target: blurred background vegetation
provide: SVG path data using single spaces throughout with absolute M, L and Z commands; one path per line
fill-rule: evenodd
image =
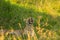
M 38 27 L 43 28 L 44 28 L 44 29 L 56 32 L 57 38 L 56 40 L 60 39 L 60 0 L 0 0 L 0 30 L 1 28 L 6 29 L 8 30 L 12 28 L 15 30 L 20 29 L 19 22 L 21 25 L 21 27 L 23 30 L 26 25 L 26 21 L 25 23 L 24 19 L 31 17 L 34 19 L 34 22 L 33 25 L 35 29 L 38 24 L 37 23 L 37 22 L 39 18 L 37 17 L 41 16 L 42 18 L 40 20 L 40 26 Z M 37 32 L 36 34 L 38 35 Z M 43 40 L 42 38 L 41 40 Z M 36 32 L 36 29 L 35 30 Z M 52 40 L 52 39 L 51 38 L 51 40 Z

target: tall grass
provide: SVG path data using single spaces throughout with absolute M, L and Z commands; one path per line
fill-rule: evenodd
M 52 0 L 54 1 L 50 0 L 29 0 L 31 1 L 27 0 L 0 0 L 0 31 L 1 29 L 0 36 L 0 40 L 60 40 L 60 12 L 58 12 L 60 9 L 60 1 L 58 0 Z M 24 35 L 24 31 L 27 31 L 25 30 L 24 30 L 26 26 L 26 21 L 24 20 L 30 17 L 32 17 L 34 21 L 33 25 L 32 23 L 33 26 L 32 30 L 33 29 L 32 31 L 34 31 L 34 36 L 33 37 L 29 34 L 31 33 L 29 30 L 27 35 Z M 17 36 L 19 35 L 10 35 L 12 34 L 8 35 L 9 32 L 13 32 L 17 30 L 19 30 L 19 34 L 21 35 Z M 6 28 L 7 32 L 5 34 L 4 31 Z M 30 29 L 29 27 L 28 29 Z

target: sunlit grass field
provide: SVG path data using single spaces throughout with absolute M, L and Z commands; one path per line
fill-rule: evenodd
M 0 0 L 0 40 L 60 40 L 60 0 Z M 33 24 L 31 26 L 26 23 L 27 19 L 29 19 L 31 16 L 33 19 Z M 28 30 L 31 29 L 30 31 Z

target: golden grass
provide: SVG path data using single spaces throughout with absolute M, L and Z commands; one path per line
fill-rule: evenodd
M 60 14 L 57 11 L 58 9 L 60 9 L 60 0 L 54 1 L 54 0 L 46 0 L 43 2 L 43 0 L 39 1 L 39 3 L 36 1 L 35 5 L 32 5 L 31 6 L 28 4 L 28 2 L 32 2 L 32 0 L 29 1 L 29 0 L 26 0 L 26 3 L 23 3 L 23 1 L 21 1 L 19 5 L 25 6 L 27 8 L 28 7 L 28 8 L 31 8 L 32 7 L 34 8 L 35 7 L 36 10 L 41 12 L 44 12 L 44 11 L 51 15 L 54 17 L 60 16 Z M 12 4 L 17 4 L 17 2 L 18 0 L 10 0 L 10 1 Z M 37 4 L 39 4 L 37 5 Z M 54 8 L 56 8 L 54 9 Z M 56 9 L 56 10 L 55 10 Z
M 0 40 L 4 40 L 4 34 L 2 32 L 0 35 Z
M 0 32 L 1 30 L 0 35 L 0 40 L 4 40 L 4 33 L 1 25 L 1 29 Z
M 45 3 L 43 4 L 41 3 L 41 5 L 38 5 L 38 8 L 37 9 L 38 11 L 41 11 L 44 12 L 44 11 L 50 14 L 50 15 L 52 15 L 53 17 L 60 16 L 60 14 L 55 10 L 53 8 L 59 9 L 60 8 L 60 1 L 55 1 L 55 3 L 54 2 L 53 3 L 47 0 L 45 0 Z M 52 31 L 49 30 L 46 30 L 46 32 L 43 33 L 44 28 L 40 28 L 40 18 L 42 18 L 40 16 L 38 17 L 38 21 L 37 21 L 38 26 L 36 26 L 37 33 L 41 38 L 47 38 L 47 40 L 50 39 L 50 37 L 56 38 L 56 33 Z M 3 32 L 0 33 L 2 35 L 0 36 L 0 40 L 4 40 L 4 33 Z M 30 32 L 28 32 L 27 36 L 28 35 L 28 37 L 27 40 L 31 40 Z M 16 2 L 17 0 L 10 0 L 10 1 L 12 4 L 16 4 Z M 26 7 L 29 6 L 26 2 L 25 5 L 21 3 L 21 5 L 22 5 Z M 34 40 L 38 40 L 36 35 L 34 36 Z M 23 40 L 20 37 L 17 37 L 19 40 Z M 14 31 L 12 27 L 10 31 L 13 32 Z M 21 24 L 19 22 L 18 25 L 21 27 Z M 15 36 L 13 36 L 13 39 L 16 40 Z M 8 35 L 9 32 L 6 33 L 6 37 Z M 48 25 L 48 23 L 46 22 L 45 25 Z M 47 21 L 49 20 L 47 19 Z M 36 5 L 35 5 L 37 7 Z M 42 1 L 41 2 L 42 2 Z M 20 4 L 19 5 L 20 5 Z M 39 10 L 38 9 L 39 9 Z

